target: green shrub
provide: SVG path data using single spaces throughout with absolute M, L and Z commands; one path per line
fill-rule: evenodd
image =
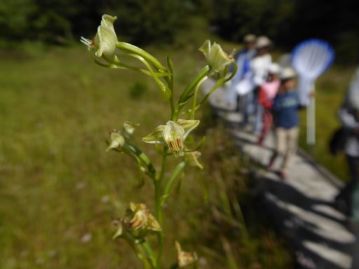
M 121 1 L 117 1 L 112 12 L 114 14 L 119 18 L 119 23 L 118 32 L 128 38 L 132 42 L 139 44 L 150 43 L 154 41 L 159 41 L 172 42 L 177 30 L 184 24 L 183 16 L 184 6 L 183 1 L 179 0 L 164 1 L 160 0 L 154 0 L 150 1 L 142 0 L 125 0 Z
M 36 5 L 34 5 L 33 1 L 29 0 L 2 0 L 0 3 L 0 36 L 5 37 L 9 39 L 18 39 L 22 37 L 25 32 L 29 30 L 29 19 L 36 9 Z
M 247 33 L 264 34 L 274 37 L 279 36 L 288 25 L 288 20 L 292 14 L 293 10 L 293 1 L 277 0 L 225 0 L 223 1 L 212 1 L 213 5 L 212 10 L 211 21 L 217 28 L 219 34 L 228 39 L 238 41 Z

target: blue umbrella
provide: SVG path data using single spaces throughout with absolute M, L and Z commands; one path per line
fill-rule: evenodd
M 328 69 L 333 62 L 335 54 L 333 49 L 330 44 L 325 41 L 318 39 L 309 39 L 298 44 L 294 49 L 292 53 L 292 64 L 299 76 L 299 83 L 298 87 L 300 100 L 301 104 L 308 107 L 307 112 L 307 143 L 311 145 L 315 145 L 315 101 L 314 96 L 310 97 L 310 93 L 315 90 L 315 80 Z

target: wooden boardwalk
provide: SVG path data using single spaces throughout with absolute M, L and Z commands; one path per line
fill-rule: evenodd
M 330 204 L 341 184 L 334 176 L 304 155 L 299 153 L 294 157 L 288 171 L 288 178 L 285 182 L 281 180 L 272 172 L 266 171 L 264 167 L 267 163 L 273 150 L 274 141 L 272 133 L 268 136 L 263 146 L 257 146 L 255 136 L 240 129 L 238 124 L 242 117 L 237 113 L 214 109 L 217 115 L 228 123 L 229 129 L 239 147 L 240 152 L 251 159 L 255 165 L 254 173 L 255 187 L 254 192 L 260 202 L 261 214 L 265 214 L 272 222 L 275 229 L 288 240 L 289 245 L 294 250 L 296 261 L 296 268 L 317 269 L 352 269 L 352 255 L 359 255 L 353 253 L 353 248 L 355 236 L 347 227 L 347 219 Z

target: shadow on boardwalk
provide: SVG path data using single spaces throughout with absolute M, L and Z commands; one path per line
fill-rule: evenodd
M 272 222 L 273 226 L 278 233 L 286 238 L 289 244 L 294 251 L 296 259 L 296 268 L 317 269 L 357 269 L 352 266 L 352 257 L 359 254 L 353 251 L 355 236 L 347 227 L 347 219 L 330 204 L 340 185 L 330 173 L 301 153 L 294 157 L 293 164 L 289 167 L 288 180 L 282 181 L 273 173 L 266 171 L 264 168 L 272 152 L 274 141 L 272 135 L 267 139 L 264 146 L 258 146 L 254 136 L 241 130 L 237 127 L 240 120 L 240 114 L 229 112 L 219 112 L 218 115 L 227 122 L 230 131 L 233 135 L 235 141 L 243 155 L 249 158 L 255 167 L 252 178 L 253 192 L 258 203 L 258 209 Z

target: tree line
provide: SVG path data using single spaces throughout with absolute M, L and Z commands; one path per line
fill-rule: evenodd
M 277 46 L 289 47 L 301 40 L 311 37 L 323 38 L 333 43 L 338 53 L 347 61 L 356 61 L 359 57 L 359 23 L 356 12 L 359 8 L 359 4 L 354 0 L 335 0 L 329 1 L 321 0 L 215 0 L 73 0 L 1 0 L 0 5 L 0 35 L 2 39 L 7 41 L 38 40 L 48 43 L 64 44 L 70 40 L 77 39 L 81 35 L 92 36 L 99 22 L 101 14 L 105 12 L 118 16 L 120 20 L 117 24 L 117 32 L 134 43 L 143 44 L 155 42 L 172 42 L 179 30 L 192 27 L 186 18 L 193 15 L 200 16 L 206 19 L 218 35 L 229 40 L 240 41 L 246 33 L 266 34 L 272 38 Z

